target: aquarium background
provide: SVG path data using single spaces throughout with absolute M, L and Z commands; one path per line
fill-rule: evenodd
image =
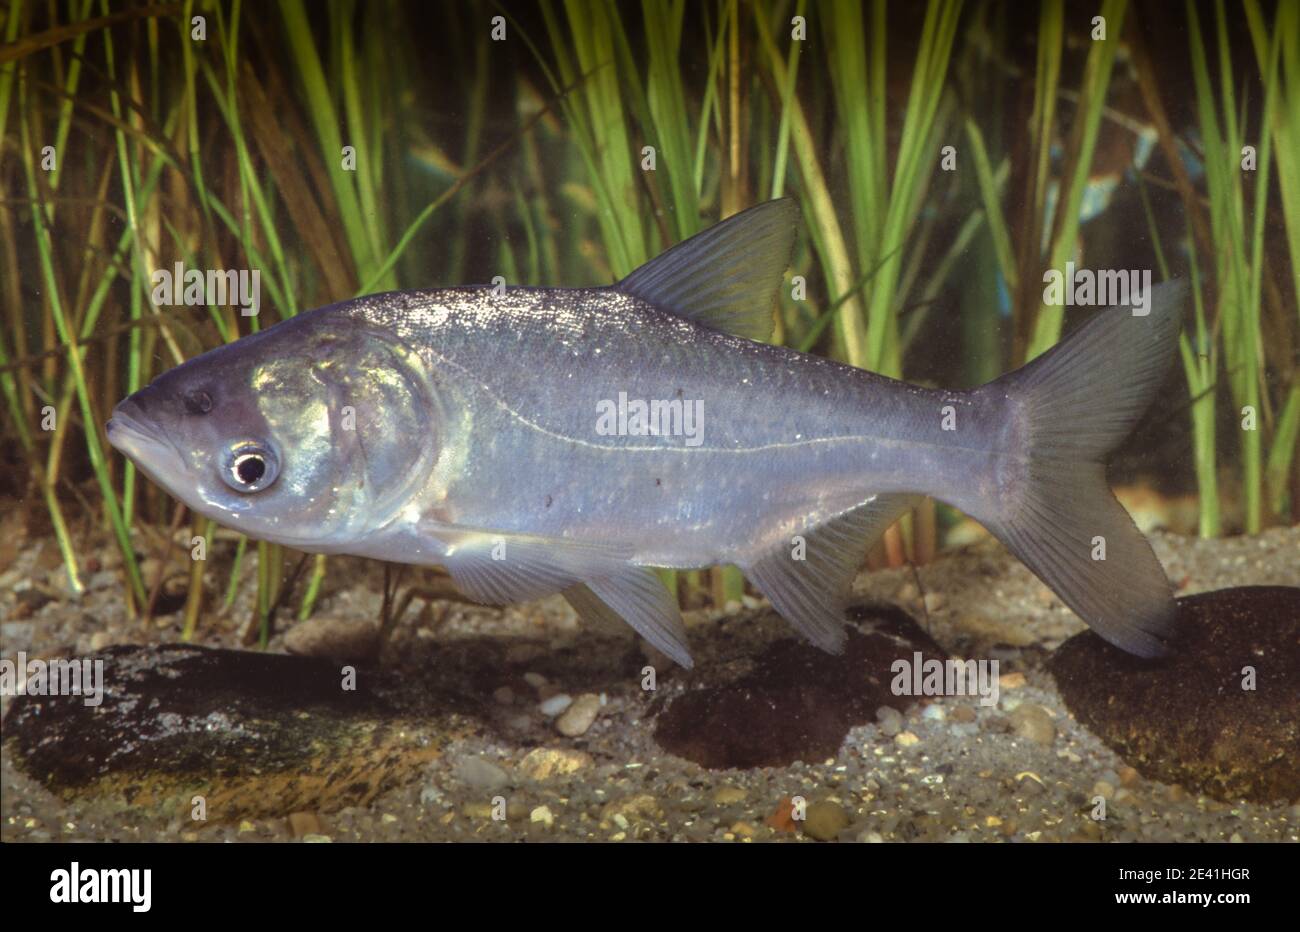
M 1297 522 L 1300 409 L 1300 3 L 1279 3 L 757 2 L 533 3 L 186 2 L 168 4 L 10 1 L 0 12 L 0 410 L 1 571 L 21 535 L 48 537 L 74 596 L 92 574 L 112 569 L 129 615 L 170 620 L 186 640 L 210 617 L 249 603 L 248 638 L 266 643 L 276 618 L 308 618 L 322 597 L 347 584 L 326 560 L 243 539 L 178 506 L 106 445 L 102 426 L 118 400 L 184 359 L 306 309 L 374 291 L 473 284 L 608 285 L 672 244 L 743 208 L 777 196 L 797 199 L 804 227 L 776 308 L 775 341 L 914 382 L 962 388 L 985 382 L 1043 352 L 1091 310 L 1043 306 L 1045 269 L 1152 269 L 1153 279 L 1188 278 L 1193 285 L 1177 372 L 1112 467 L 1112 479 L 1140 524 L 1214 539 Z M 872 566 L 922 564 L 981 533 L 952 509 L 926 504 L 894 528 L 868 558 Z M 185 269 L 260 271 L 261 310 L 245 317 L 236 304 L 158 304 L 153 275 L 180 262 Z M 741 575 L 725 568 L 670 576 L 683 606 L 725 605 L 745 596 Z M 210 559 L 190 561 L 182 585 L 165 585 L 165 566 L 200 538 Z M 396 581 L 386 578 L 384 613 L 396 608 Z

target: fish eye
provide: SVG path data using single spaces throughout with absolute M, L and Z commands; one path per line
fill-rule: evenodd
M 226 451 L 221 472 L 223 480 L 235 491 L 243 493 L 252 493 L 260 491 L 273 484 L 278 475 L 278 459 L 272 450 L 253 442 L 242 441 L 234 444 Z
M 185 394 L 183 400 L 185 408 L 189 413 L 202 415 L 207 413 L 213 408 L 213 402 L 209 393 L 201 389 L 191 391 Z

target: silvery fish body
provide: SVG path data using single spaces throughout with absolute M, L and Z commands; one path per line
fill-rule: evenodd
M 690 664 L 677 605 L 650 568 L 734 564 L 813 642 L 834 651 L 843 643 L 843 601 L 868 544 L 922 495 L 944 499 L 980 520 L 1102 635 L 1136 654 L 1163 652 L 1174 614 L 1169 585 L 1149 546 L 1107 488 L 1101 458 L 1126 435 L 1168 370 L 1182 302 L 1178 286 L 1157 289 L 1145 318 L 1118 307 L 1102 312 L 1056 349 L 994 383 L 967 392 L 921 388 L 756 340 L 771 329 L 771 299 L 789 258 L 797 211 L 786 200 L 745 212 L 676 247 L 610 289 L 464 288 L 379 294 L 312 311 L 185 363 L 119 405 L 109 426 L 109 439 L 174 495 L 222 524 L 301 549 L 445 566 L 469 596 L 495 605 L 562 592 L 584 617 L 621 617 L 681 664 Z

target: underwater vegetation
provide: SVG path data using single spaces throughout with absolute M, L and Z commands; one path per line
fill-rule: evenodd
M 1057 340 L 1074 308 L 1045 301 L 1044 269 L 1141 268 L 1192 282 L 1178 378 L 1131 459 L 1169 493 L 1194 495 L 1196 532 L 1209 536 L 1295 521 L 1298 336 L 1300 29 L 1295 3 L 1039 5 L 1028 19 L 1001 3 L 810 3 L 443 5 L 436 13 L 399 4 L 208 3 L 36 5 L 15 0 L 1 14 L 0 117 L 3 127 L 4 332 L 0 335 L 7 493 L 30 516 L 49 520 L 73 593 L 85 585 L 79 536 L 91 524 L 110 530 L 121 557 L 122 592 L 132 612 L 156 611 L 163 581 L 142 576 L 139 559 L 197 537 L 222 554 L 221 579 L 196 560 L 184 595 L 184 635 L 191 636 L 204 606 L 229 606 L 245 572 L 248 543 L 175 506 L 104 442 L 110 405 L 181 361 L 311 307 L 378 290 L 503 281 L 512 285 L 608 284 L 715 219 L 776 195 L 797 198 L 804 228 L 779 298 L 771 341 L 946 389 L 977 385 L 1039 354 Z M 308 617 L 327 575 L 327 556 L 295 571 L 300 557 L 265 541 L 256 543 L 257 610 L 263 638 L 279 604 Z M 960 515 L 925 502 L 886 536 L 872 564 L 927 560 Z M 733 600 L 744 591 L 737 570 L 668 575 L 682 605 Z
M 1029 18 L 1004 3 L 807 3 L 443 5 L 436 11 L 398 4 L 93 3 L 38 5 L 15 0 L 0 15 L 0 122 L 3 126 L 3 329 L 0 344 L 6 494 L 57 539 L 70 591 L 84 587 L 81 536 L 90 525 L 110 530 L 121 558 L 121 588 L 131 612 L 155 612 L 164 581 L 141 574 L 141 554 L 164 558 L 177 538 L 221 552 L 221 575 L 196 560 L 184 591 L 184 636 L 191 636 L 204 608 L 229 607 L 245 573 L 248 542 L 177 506 L 108 448 L 103 430 L 112 403 L 187 358 L 315 306 L 374 291 L 500 281 L 513 285 L 606 285 L 716 219 L 773 196 L 794 196 L 805 228 L 780 294 L 770 341 L 945 389 L 979 385 L 1055 344 L 1076 308 L 1045 296 L 1044 271 L 1142 268 L 1192 284 L 1178 378 L 1169 379 L 1158 419 L 1142 427 L 1129 462 L 1169 493 L 1194 495 L 1196 532 L 1209 536 L 1295 522 L 1300 391 L 1296 373 L 1300 252 L 1300 16 L 1294 3 L 1038 5 Z M 328 560 L 256 542 L 257 619 L 264 638 L 278 606 L 308 617 L 327 577 Z M 872 562 L 927 561 L 960 515 L 924 502 L 888 533 Z M 735 600 L 744 590 L 738 571 L 726 568 L 666 576 L 682 605 Z

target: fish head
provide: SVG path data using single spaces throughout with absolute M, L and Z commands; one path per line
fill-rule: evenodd
M 196 357 L 163 374 L 116 406 L 107 427 L 108 440 L 158 485 L 199 513 L 254 538 L 314 551 L 337 551 L 382 529 L 411 504 L 436 457 L 439 407 L 436 391 L 418 356 L 385 332 L 339 315 L 306 314 Z

